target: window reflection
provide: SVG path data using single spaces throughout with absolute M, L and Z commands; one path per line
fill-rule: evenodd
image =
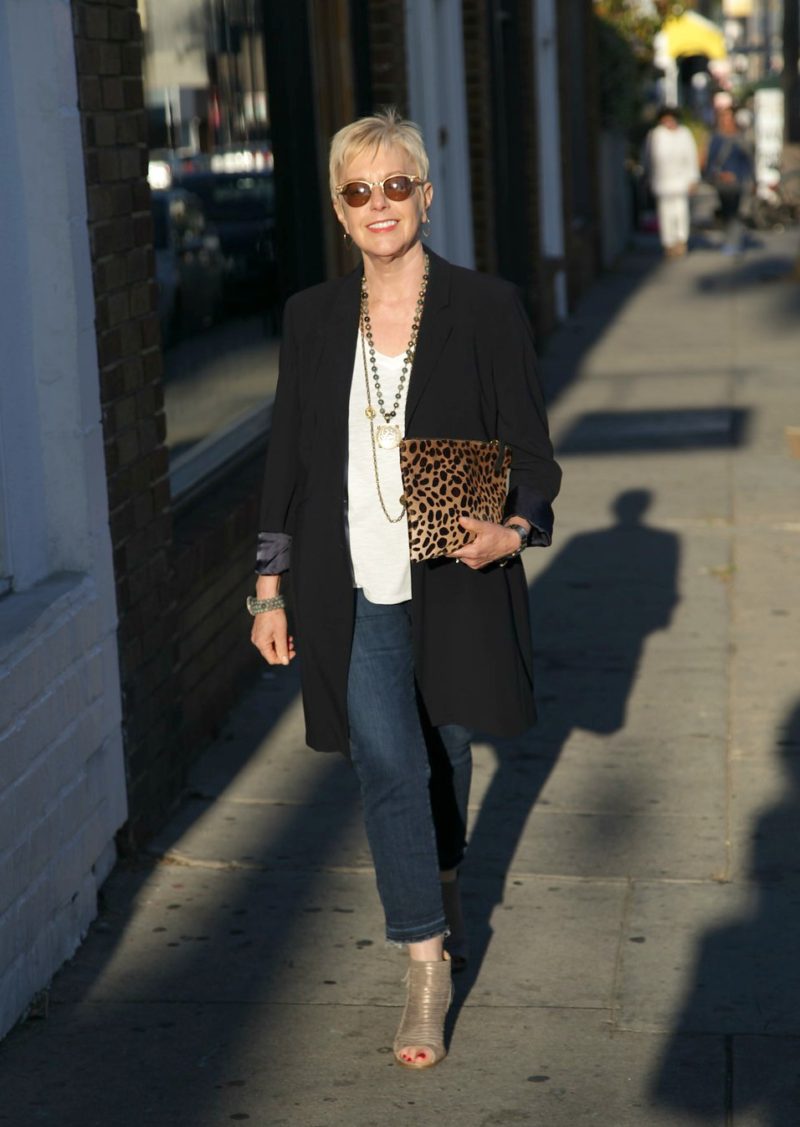
M 225 283 L 225 260 L 218 234 L 208 224 L 201 199 L 189 192 L 178 188 L 152 192 L 152 208 L 156 273 L 159 291 L 159 314 L 164 345 L 168 349 L 186 335 L 213 325 L 220 318 L 223 308 L 223 287 Z
M 159 312 L 165 351 L 165 396 L 168 441 L 173 459 L 215 432 L 243 423 L 271 397 L 277 377 L 278 283 L 275 198 L 261 0 L 138 0 L 145 45 L 144 71 Z

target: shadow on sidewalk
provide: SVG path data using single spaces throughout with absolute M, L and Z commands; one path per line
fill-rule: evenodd
M 795 327 L 800 310 L 800 281 L 797 270 L 800 259 L 796 232 L 791 234 L 787 232 L 778 238 L 773 237 L 761 252 L 727 260 L 727 265 L 702 273 L 695 278 L 694 285 L 698 294 L 707 297 L 737 291 L 745 297 L 766 290 L 769 294 L 769 303 L 758 308 L 777 326 Z
M 327 920 L 315 915 L 321 883 L 336 881 L 321 869 L 358 814 L 357 793 L 347 766 L 339 755 L 322 756 L 295 746 L 294 754 L 307 756 L 317 769 L 307 772 L 303 802 L 249 807 L 246 799 L 214 814 L 220 850 L 196 861 L 168 861 L 152 856 L 119 864 L 101 892 L 101 911 L 84 944 L 53 980 L 47 1021 L 29 1021 L 13 1030 L 0 1047 L 0 1124 L 50 1123 L 57 1127 L 139 1127 L 144 1122 L 164 1127 L 210 1127 L 228 1119 L 249 1119 L 250 1114 L 223 1115 L 219 1107 L 227 1089 L 241 1090 L 240 1106 L 251 1108 L 259 1100 L 271 1074 L 269 1051 L 282 1036 L 298 1045 L 291 1009 L 266 1010 L 273 998 L 283 1002 L 281 986 L 293 973 L 307 986 L 308 972 L 291 970 L 304 928 L 324 932 L 328 919 L 347 920 L 340 912 L 352 912 L 338 887 L 328 891 Z M 255 758 L 262 743 L 291 721 L 292 710 L 299 708 L 297 671 L 293 668 L 262 680 L 240 705 L 231 725 L 234 734 L 213 785 L 222 798 L 226 787 Z M 165 854 L 200 827 L 216 801 L 207 793 L 189 795 L 158 841 Z
M 553 405 L 580 378 L 582 361 L 606 333 L 617 317 L 622 315 L 627 304 L 657 271 L 665 268 L 657 244 L 651 247 L 630 249 L 610 272 L 603 274 L 579 301 L 567 320 L 545 339 L 537 342 L 540 365 L 540 373 L 548 404 Z
M 751 832 L 752 852 L 748 874 L 751 905 L 744 913 L 699 938 L 693 966 L 687 968 L 688 989 L 658 1073 L 652 1080 L 653 1099 L 661 1105 L 674 1106 L 675 1089 L 668 1078 L 691 1069 L 692 1038 L 711 1035 L 725 1037 L 728 1070 L 726 1100 L 730 1122 L 739 1122 L 739 1115 L 764 1127 L 788 1127 L 798 1121 L 800 1102 L 800 1069 L 798 1065 L 798 1018 L 800 1003 L 800 834 L 800 700 L 778 728 L 775 753 L 786 769 L 786 789 L 781 801 L 758 817 Z M 688 1093 L 680 1093 L 680 1107 L 686 1111 Z M 703 1109 L 688 1107 L 699 1116 Z
M 606 736 L 624 729 L 627 706 L 644 645 L 652 632 L 668 628 L 678 597 L 679 540 L 676 534 L 646 525 L 644 518 L 653 497 L 648 489 L 621 492 L 612 506 L 617 522 L 606 528 L 573 536 L 532 584 L 530 593 L 535 650 L 538 655 L 537 696 L 541 713 L 539 727 L 519 740 L 493 743 L 497 765 L 471 833 L 465 876 L 465 906 L 469 918 L 472 952 L 468 970 L 462 976 L 465 988 L 458 993 L 461 1006 L 478 976 L 492 938 L 492 914 L 503 901 L 505 884 L 534 807 L 571 734 L 578 729 Z M 536 858 L 530 867 L 541 872 Z

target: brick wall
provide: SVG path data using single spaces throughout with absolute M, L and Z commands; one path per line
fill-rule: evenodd
M 407 77 L 405 51 L 405 20 L 404 5 L 392 0 L 370 0 L 368 17 L 369 29 L 372 95 L 374 107 L 391 104 L 395 104 L 403 115 L 408 114 Z
M 260 661 L 249 641 L 249 621 L 243 602 L 253 588 L 254 548 L 263 461 L 260 457 L 176 516 L 171 503 L 163 399 L 163 362 L 157 314 L 142 78 L 141 35 L 135 0 L 72 0 L 88 197 L 110 520 L 117 591 L 124 734 L 130 816 L 122 844 L 134 847 L 159 827 L 184 788 L 187 768 L 211 738 Z
M 180 644 L 179 690 L 182 702 L 183 742 L 188 763 L 214 735 L 250 677 L 263 667 L 263 661 L 249 641 L 251 621 L 245 607 L 246 596 L 254 593 L 255 537 L 263 472 L 263 458 L 260 454 L 188 511 L 179 515 L 175 523 L 175 551 L 177 587 L 179 594 L 178 621 Z
M 25 625 L 9 639 L 0 625 L 0 690 L 0 872 L 0 1038 L 7 1032 L 36 991 L 46 986 L 53 973 L 73 953 L 97 911 L 97 892 L 116 860 L 113 835 L 125 818 L 125 790 L 123 781 L 116 676 L 108 675 L 117 662 L 112 622 L 92 576 L 57 576 L 9 600 Z
M 162 384 L 162 360 L 157 313 L 147 170 L 146 120 L 143 98 L 141 30 L 135 0 L 73 0 L 72 7 L 85 164 L 96 311 L 96 327 L 110 515 L 119 620 L 118 631 L 130 813 L 130 835 L 135 838 L 156 824 L 181 784 L 181 762 L 176 750 L 180 700 L 175 679 L 177 618 L 172 557 L 172 528 Z

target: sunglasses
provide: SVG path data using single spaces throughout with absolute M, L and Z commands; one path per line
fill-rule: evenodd
M 374 187 L 380 187 L 386 199 L 395 202 L 401 202 L 407 200 L 411 195 L 415 187 L 424 183 L 420 177 L 401 174 L 387 176 L 384 180 L 372 182 L 357 180 L 352 181 L 336 186 L 336 191 L 350 207 L 360 207 L 365 205 L 370 199 Z

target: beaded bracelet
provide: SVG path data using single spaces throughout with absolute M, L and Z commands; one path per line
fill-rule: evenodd
M 280 595 L 265 599 L 259 599 L 253 596 L 249 596 L 246 601 L 247 609 L 252 616 L 262 613 L 274 610 L 284 609 L 286 604 L 284 596 Z

